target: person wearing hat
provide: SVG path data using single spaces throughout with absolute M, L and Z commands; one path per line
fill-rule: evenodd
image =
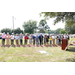
M 5 31 L 2 35 L 2 45 L 5 45 L 5 37 L 6 39 Z
M 19 41 L 18 43 L 19 37 L 17 33 L 15 37 L 16 43 L 16 45 L 19 45 Z
M 10 36 L 9 33 L 7 33 L 6 38 L 6 45 L 9 45 L 9 41 L 10 41 L 9 38 L 10 40 Z
M 11 45 L 14 45 L 14 34 L 12 32 L 11 39 Z
M 22 33 L 21 32 L 19 37 L 20 39 L 20 45 L 24 44 L 23 43 L 23 39 L 22 41 L 23 37 Z

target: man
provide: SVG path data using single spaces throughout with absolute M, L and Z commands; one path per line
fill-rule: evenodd
M 55 45 L 55 38 L 54 34 L 52 35 L 53 45 Z
M 11 39 L 11 45 L 14 45 L 14 34 L 12 32 Z
M 5 31 L 2 35 L 2 45 L 5 45 L 5 37 L 6 39 Z
M 40 45 L 43 45 L 43 38 L 42 33 L 39 37 Z
M 15 37 L 16 43 L 16 45 L 19 45 L 19 41 L 18 43 L 19 37 L 17 33 Z
M 35 39 L 36 41 L 36 46 L 39 46 L 39 38 L 37 34 Z
M 22 33 L 20 33 L 20 34 L 20 43 L 22 46 L 23 42 L 22 43 L 23 39 L 22 41 L 23 37 Z
M 61 44 L 61 35 L 59 33 L 59 44 Z
M 33 45 L 35 45 L 35 38 L 36 38 L 33 34 L 32 39 L 33 37 Z
M 6 38 L 6 45 L 9 45 L 10 44 L 9 39 L 11 38 L 9 34 L 10 33 L 7 33 Z
M 24 38 L 25 40 L 25 44 L 27 44 L 27 40 L 29 39 L 26 33 Z
M 65 33 L 64 35 L 64 39 L 67 39 L 67 35 Z

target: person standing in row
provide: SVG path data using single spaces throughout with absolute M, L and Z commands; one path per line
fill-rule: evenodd
M 32 36 L 30 35 L 29 40 L 30 46 L 32 43 Z
M 54 34 L 52 35 L 53 45 L 55 45 L 55 38 Z
M 26 33 L 24 38 L 25 40 L 25 44 L 27 44 L 27 40 L 29 39 Z
M 36 41 L 36 46 L 40 45 L 39 44 L 39 38 L 37 34 L 35 39 Z
M 10 45 L 10 41 L 9 43 L 10 40 L 8 40 L 12 37 L 10 37 L 9 33 L 7 33 L 6 38 L 6 45 Z
M 5 31 L 2 35 L 2 45 L 5 45 L 5 37 L 6 39 Z
M 47 45 L 50 45 L 48 44 L 49 40 L 49 35 L 47 35 L 46 42 L 47 40 Z
M 64 37 L 62 34 L 61 39 L 61 40 L 65 38 Z
M 59 37 L 57 35 L 56 40 L 56 44 L 59 45 Z
M 50 42 L 50 45 L 52 45 L 52 38 L 51 34 L 49 38 Z
M 61 44 L 61 36 L 60 33 L 58 39 L 59 37 L 59 44 Z
M 44 45 L 46 45 L 47 39 L 46 41 L 47 36 L 45 34 L 44 39 Z
M 18 43 L 19 37 L 17 33 L 15 37 L 16 43 L 16 45 L 19 45 L 19 41 Z
M 21 32 L 19 37 L 20 39 L 20 45 L 24 44 L 23 43 L 23 39 L 22 41 L 23 37 L 22 33 Z
M 14 34 L 12 32 L 11 39 L 11 45 L 14 45 Z
M 33 34 L 32 39 L 33 37 L 33 45 L 35 45 L 35 38 L 36 38 Z
M 43 45 L 43 38 L 42 33 L 39 37 L 40 45 Z

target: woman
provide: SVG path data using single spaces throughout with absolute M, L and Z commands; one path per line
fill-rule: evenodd
M 56 43 L 58 46 L 59 42 L 59 37 L 57 35 L 56 39 Z
M 46 40 L 47 38 L 46 34 L 44 37 L 44 45 L 46 45 L 46 41 L 48 40 Z
M 5 37 L 6 39 L 5 31 L 2 35 L 2 45 L 5 45 Z
M 16 45 L 19 45 L 19 41 L 18 43 L 19 37 L 17 33 L 15 37 L 16 43 Z
M 49 39 L 50 41 L 50 45 L 52 45 L 52 36 L 50 36 Z
M 10 33 L 7 33 L 6 38 L 6 45 L 7 45 L 11 44 L 9 42 L 10 40 L 9 39 L 11 38 L 9 34 Z
M 30 46 L 32 43 L 32 36 L 30 35 L 29 40 Z
M 37 34 L 35 39 L 36 41 L 36 46 L 40 45 L 39 44 L 39 38 Z

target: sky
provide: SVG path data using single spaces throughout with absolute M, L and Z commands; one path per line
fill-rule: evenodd
M 42 12 L 0 12 L 0 30 L 4 28 L 9 28 L 13 29 L 13 20 L 12 16 L 14 16 L 14 29 L 18 28 L 19 26 L 22 30 L 23 29 L 22 25 L 24 24 L 22 23 L 29 21 L 30 20 L 37 21 L 37 26 L 42 18 L 43 19 L 45 18 L 43 16 L 39 17 L 41 16 L 38 14 Z M 47 26 L 48 24 L 51 30 L 56 30 L 58 28 L 64 28 L 65 24 L 65 23 L 60 22 L 55 25 L 53 25 L 54 21 L 53 23 L 54 19 L 55 18 L 49 18 L 51 19 L 47 20 Z

